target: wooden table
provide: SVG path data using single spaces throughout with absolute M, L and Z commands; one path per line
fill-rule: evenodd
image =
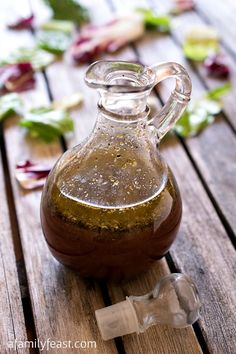
M 25 137 L 24 131 L 17 126 L 18 117 L 7 119 L 1 127 L 0 186 L 0 339 L 1 353 L 16 353 L 8 347 L 9 342 L 39 339 L 44 342 L 50 339 L 56 341 L 96 341 L 96 348 L 83 349 L 87 353 L 166 353 L 174 354 L 207 353 L 236 354 L 236 328 L 235 324 L 236 304 L 236 261 L 234 248 L 236 244 L 236 137 L 236 85 L 225 99 L 224 111 L 213 124 L 196 137 L 185 140 L 174 138 L 171 142 L 162 144 L 162 152 L 174 172 L 181 190 L 184 206 L 182 225 L 178 236 L 167 257 L 158 262 L 151 271 L 130 282 L 117 285 L 83 280 L 78 275 L 59 264 L 51 255 L 42 236 L 39 215 L 40 190 L 28 192 L 22 190 L 15 180 L 14 169 L 17 162 L 25 158 L 53 163 L 65 149 L 73 146 L 87 136 L 95 122 L 97 94 L 86 86 L 83 80 L 86 66 L 74 67 L 68 59 L 52 64 L 44 73 L 38 73 L 36 88 L 21 95 L 28 107 L 47 104 L 53 99 L 59 99 L 78 91 L 83 93 L 85 101 L 82 107 L 72 114 L 76 128 L 73 136 L 49 145 Z M 177 271 L 188 273 L 194 280 L 199 290 L 202 301 L 201 319 L 192 327 L 180 330 L 159 326 L 153 327 L 140 335 L 131 335 L 104 343 L 99 334 L 94 315 L 96 309 L 123 300 L 127 294 L 137 295 L 145 293 L 151 289 L 162 275 Z M 148 34 L 140 41 L 111 57 L 129 60 L 139 59 L 147 64 L 163 61 L 177 61 L 187 68 L 193 83 L 193 96 L 199 96 L 207 89 L 215 87 L 221 83 L 206 76 L 202 66 L 188 62 L 184 58 L 181 49 L 185 28 L 192 24 L 211 23 L 217 27 L 222 39 L 222 50 L 229 60 L 232 72 L 232 82 L 236 83 L 236 46 L 235 15 L 236 7 L 233 0 L 217 2 L 213 0 L 198 0 L 196 10 L 174 18 L 171 35 Z M 19 9 L 23 15 L 29 13 L 28 1 L 12 1 L 1 4 L 0 19 L 1 29 L 0 40 L 2 57 L 15 47 L 33 45 L 35 36 L 27 31 L 16 32 L 6 30 L 6 16 L 11 14 L 11 8 Z M 106 21 L 115 11 L 140 6 L 152 6 L 160 13 L 164 13 L 171 2 L 153 0 L 149 2 L 145 0 L 134 1 L 116 0 L 91 0 L 85 1 L 95 22 Z M 33 0 L 32 7 L 39 21 L 47 12 L 40 0 Z M 163 85 L 155 97 L 157 105 L 169 94 Z M 81 353 L 82 349 L 52 349 L 48 352 Z M 18 346 L 17 353 L 29 353 L 28 349 Z M 40 352 L 37 348 L 30 352 Z

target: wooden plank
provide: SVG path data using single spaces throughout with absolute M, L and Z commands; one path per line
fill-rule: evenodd
M 193 158 L 199 169 L 211 192 L 223 215 L 235 234 L 236 234 L 236 221 L 234 203 L 236 196 L 236 181 L 235 177 L 236 169 L 235 153 L 236 149 L 236 143 L 235 134 L 225 121 L 221 114 L 217 119 L 216 123 L 210 126 L 206 129 L 198 136 L 190 139 L 186 139 L 186 144 Z M 180 49 L 170 37 L 163 37 L 160 41 L 156 40 L 154 45 L 159 58 L 159 60 L 175 60 L 184 65 L 187 69 L 193 82 L 193 97 L 199 97 L 205 90 L 203 85 L 187 60 L 184 59 Z M 169 92 L 163 85 L 162 93 L 164 98 L 168 96 Z M 149 50 L 149 58 L 155 59 L 153 52 Z M 161 11 L 161 8 L 157 7 L 157 11 Z M 176 34 L 180 32 L 176 30 Z M 148 51 L 148 47 L 144 50 Z
M 28 350 L 19 349 L 15 352 L 14 345 L 14 340 L 22 341 L 26 341 L 27 339 L 24 317 L 19 284 L 13 243 L 12 238 L 12 232 L 10 222 L 9 213 L 6 194 L 5 191 L 3 169 L 1 156 L 0 159 L 0 194 L 1 198 L 0 209 L 0 330 L 0 353 L 28 353 Z
M 208 21 L 210 23 L 218 28 L 220 33 L 222 36 L 222 40 L 225 45 L 231 50 L 234 55 L 236 55 L 235 32 L 235 14 L 236 6 L 234 0 L 220 1 L 215 2 L 214 0 L 208 0 L 207 2 L 203 0 L 196 0 L 196 7 L 200 14 L 204 14 L 204 16 Z
M 176 159 L 176 152 L 170 147 L 165 147 L 164 155 L 171 162 L 171 166 L 179 181 L 181 194 L 184 201 L 184 214 L 182 222 L 182 228 L 177 239 L 170 252 L 176 266 L 184 272 L 191 275 L 199 289 L 202 301 L 202 308 L 201 317 L 199 323 L 207 345 L 211 353 L 234 353 L 236 342 L 235 317 L 236 310 L 235 277 L 236 262 L 235 255 L 235 251 L 210 202 L 207 196 L 204 192 L 200 182 L 189 168 L 189 162 L 186 158 Z
M 199 322 L 209 349 L 211 353 L 233 353 L 236 346 L 236 339 L 234 314 L 236 310 L 235 279 L 235 251 L 209 199 L 202 186 L 181 145 L 173 141 L 164 143 L 162 147 L 164 156 L 171 166 L 179 183 L 184 203 L 183 221 L 179 235 L 171 249 L 171 255 L 177 267 L 192 276 L 198 286 L 202 299 L 203 305 L 201 318 Z M 155 61 L 176 60 L 186 65 L 178 48 L 174 49 L 174 45 L 170 38 L 163 36 L 150 35 L 138 43 L 136 47 L 142 61 L 146 63 L 154 63 Z M 199 93 L 203 89 L 200 82 L 187 65 L 193 80 L 195 92 Z M 114 1 L 117 8 L 124 8 L 125 1 Z M 140 2 L 132 2 L 131 6 L 146 5 Z M 218 127 L 221 122 L 207 129 Z M 215 129 L 208 138 L 215 134 Z M 224 121 L 221 126 L 225 127 Z M 219 148 L 218 154 L 222 153 Z M 199 138 L 190 140 L 198 140 Z
M 85 134 L 91 131 L 97 113 L 96 108 L 98 97 L 96 92 L 88 88 L 84 83 L 84 77 L 86 66 L 71 67 L 71 63 L 68 61 L 65 63 L 55 63 L 47 70 L 47 74 L 52 92 L 55 99 L 60 99 L 63 95 L 63 91 L 59 85 L 57 85 L 58 73 L 60 73 L 62 81 L 66 83 L 64 87 L 68 96 L 78 90 L 83 92 L 85 100 L 84 107 L 78 111 L 78 118 L 75 122 L 76 126 L 75 136 L 77 141 L 81 141 L 81 131 L 83 127 Z M 136 335 L 132 335 L 124 338 L 125 350 L 129 353 L 146 352 L 155 352 L 157 349 L 161 353 L 200 353 L 201 350 L 191 327 L 182 331 L 179 331 L 164 327 L 155 327 L 137 339 Z M 150 284 L 154 285 L 155 281 L 162 275 L 170 273 L 165 260 L 157 264 L 154 271 L 143 277 L 141 281 L 134 286 L 126 285 L 135 292 L 142 293 L 147 292 L 150 288 Z M 89 12 L 93 14 L 93 21 L 98 22 L 104 21 L 110 17 L 111 13 L 105 2 L 97 2 L 93 1 Z M 135 55 L 129 48 L 120 51 L 118 55 L 108 56 L 105 58 L 114 59 L 131 60 L 135 59 Z M 109 289 L 113 302 L 122 300 L 123 287 L 114 286 L 113 284 L 109 284 Z M 73 145 L 75 141 L 69 141 L 69 146 Z M 158 275 L 154 277 L 157 272 Z
M 40 340 L 45 341 L 48 337 L 52 340 L 78 341 L 85 340 L 96 341 L 98 351 L 104 353 L 116 353 L 117 351 L 113 341 L 106 343 L 101 340 L 95 322 L 94 309 L 105 306 L 99 288 L 96 284 L 88 283 L 78 277 L 78 275 L 63 267 L 51 256 L 42 234 L 39 216 L 39 207 L 41 191 L 29 192 L 23 191 L 16 182 L 14 172 L 16 162 L 25 158 L 53 163 L 62 152 L 59 143 L 47 144 L 27 138 L 24 131 L 17 126 L 16 119 L 11 118 L 4 123 L 4 133 L 14 197 L 24 255 L 37 336 Z M 27 106 L 39 106 L 49 103 L 42 74 L 37 74 L 37 88 L 21 95 Z M 11 33 L 2 29 L 1 33 L 2 43 L 6 43 L 5 54 L 9 49 L 22 45 L 32 45 L 32 38 L 30 34 L 24 31 L 20 33 Z M 70 348 L 70 353 L 77 353 L 78 349 Z M 87 353 L 94 352 L 94 348 L 89 347 Z M 61 353 L 67 353 L 69 348 L 60 350 Z M 4 27 L 5 22 L 3 17 L 1 23 Z M 0 13 L 4 17 L 4 11 Z M 11 6 L 15 7 L 12 1 Z

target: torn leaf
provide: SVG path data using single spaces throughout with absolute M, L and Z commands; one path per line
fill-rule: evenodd
M 43 186 L 50 171 L 52 167 L 52 166 L 45 164 L 39 163 L 35 163 L 29 160 L 25 160 L 20 162 L 16 165 L 15 174 L 17 180 L 21 186 L 23 188 L 27 190 L 32 190 L 37 188 L 44 187 Z

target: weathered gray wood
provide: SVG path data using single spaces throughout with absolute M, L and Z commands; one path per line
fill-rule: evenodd
M 236 310 L 236 296 L 235 287 L 236 281 L 235 277 L 236 263 L 235 251 L 224 230 L 217 217 L 216 213 L 202 187 L 193 170 L 189 169 L 189 162 L 184 155 L 177 158 L 177 150 L 166 144 L 164 148 L 164 156 L 171 162 L 171 166 L 180 184 L 180 189 L 184 203 L 182 226 L 180 233 L 170 252 L 176 266 L 184 272 L 191 275 L 195 281 L 200 292 L 202 303 L 202 311 L 199 323 L 208 347 L 211 353 L 234 353 L 236 344 L 235 316 Z
M 214 2 L 216 1 L 210 0 L 206 1 L 202 0 L 196 0 L 196 7 L 200 14 L 203 14 L 209 23 L 213 24 L 218 29 L 220 34 L 221 34 L 222 40 L 232 52 L 236 55 L 235 34 L 235 19 L 236 5 L 234 0 L 220 1 Z
M 97 351 L 104 353 L 116 353 L 117 351 L 113 341 L 106 343 L 101 340 L 95 323 L 94 310 L 104 306 L 100 290 L 97 285 L 87 283 L 71 271 L 63 267 L 51 256 L 42 234 L 39 216 L 39 207 L 41 191 L 27 192 L 23 191 L 16 182 L 14 172 L 16 162 L 25 158 L 53 163 L 62 152 L 59 143 L 47 144 L 26 137 L 24 130 L 17 125 L 17 119 L 9 118 L 4 125 L 4 134 L 15 203 L 27 274 L 37 336 L 40 340 L 45 341 L 48 337 L 52 340 L 79 341 L 88 340 L 97 342 Z M 42 74 L 37 74 L 37 88 L 21 95 L 27 106 L 41 106 L 49 103 Z M 12 48 L 22 45 L 32 45 L 32 36 L 25 31 L 11 33 L 2 29 L 1 34 L 5 44 L 4 49 L 5 54 Z M 70 353 L 78 353 L 78 349 L 69 348 Z M 60 353 L 68 353 L 68 349 L 60 349 Z M 87 353 L 94 352 L 94 348 L 87 348 Z M 5 26 L 4 19 L 0 23 Z M 5 17 L 2 10 L 2 17 Z
M 213 353 L 233 353 L 236 346 L 235 317 L 236 306 L 235 285 L 235 271 L 236 263 L 235 252 L 220 222 L 212 205 L 181 146 L 174 141 L 163 144 L 163 153 L 173 169 L 179 183 L 184 203 L 184 209 L 182 226 L 178 237 L 171 249 L 171 254 L 178 268 L 192 276 L 198 286 L 203 301 L 202 316 L 199 322 L 209 349 Z M 150 35 L 137 43 L 136 47 L 140 56 L 141 61 L 150 64 L 158 61 L 175 60 L 187 66 L 193 81 L 195 94 L 200 94 L 203 88 L 197 77 L 183 59 L 180 51 L 169 37 L 163 36 Z M 203 148 L 207 144 L 207 140 L 214 141 L 215 129 L 219 129 L 218 138 L 226 134 L 228 138 L 234 144 L 234 137 L 224 122 L 221 119 L 218 123 L 208 128 L 203 134 L 209 133 L 204 141 L 197 143 L 203 135 L 191 140 Z M 218 150 L 218 155 L 224 155 L 226 148 L 216 143 L 213 149 L 208 141 L 208 154 L 214 154 L 214 148 Z M 202 158 L 209 171 L 204 170 L 204 176 L 208 176 L 212 167 L 212 161 L 209 162 L 205 149 Z M 215 172 L 211 172 L 212 180 L 216 171 L 220 173 L 221 165 L 215 157 Z M 221 176 L 223 185 L 217 185 L 220 189 L 228 188 L 223 172 Z M 168 91 L 163 84 L 160 89 L 163 95 L 165 99 Z M 124 2 L 114 0 L 116 7 L 122 9 Z M 144 0 L 137 3 L 132 2 L 131 6 L 145 6 Z M 196 147 L 188 145 L 190 152 L 196 154 Z M 232 155 L 223 158 L 227 161 L 233 160 Z M 207 181 L 211 187 L 210 177 Z M 229 143 L 224 140 L 225 145 Z
M 16 265 L 16 261 L 12 237 L 12 232 L 10 223 L 9 212 L 5 190 L 4 181 L 2 161 L 0 156 L 0 194 L 1 198 L 0 207 L 0 353 L 15 353 L 14 344 L 15 346 L 14 340 L 23 341 L 27 340 L 23 310 L 20 290 Z M 17 353 L 28 353 L 28 350 L 18 349 Z

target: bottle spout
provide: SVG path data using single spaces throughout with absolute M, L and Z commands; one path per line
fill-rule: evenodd
M 97 61 L 89 66 L 85 76 L 85 81 L 89 87 L 107 91 L 107 92 L 120 93 L 134 93 L 143 92 L 148 90 L 152 88 L 155 83 L 155 71 L 148 67 L 141 64 L 123 61 Z
M 147 116 L 147 98 L 155 82 L 155 78 L 156 76 L 155 71 L 141 64 L 122 61 L 98 61 L 90 65 L 86 73 L 85 81 L 89 87 L 98 89 L 101 96 L 101 100 L 99 107 L 103 109 L 108 113 L 115 114 L 117 119 L 120 119 L 128 121 L 134 121 Z

